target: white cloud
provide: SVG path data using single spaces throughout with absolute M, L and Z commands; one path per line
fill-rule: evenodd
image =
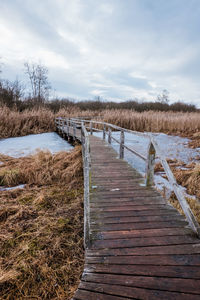
M 14 0 L 5 3 L 0 3 L 0 14 L 1 20 L 0 33 L 1 39 L 0 56 L 13 70 L 19 71 L 19 64 L 23 65 L 23 60 L 40 61 L 49 68 L 52 85 L 56 88 L 59 95 L 63 95 L 84 98 L 94 95 L 100 95 L 108 99 L 125 99 L 137 97 L 151 100 L 164 89 L 168 89 L 173 101 L 181 100 L 197 102 L 200 95 L 199 79 L 200 75 L 200 69 L 198 65 L 200 53 L 200 38 L 198 32 L 199 25 L 198 14 L 200 10 L 200 3 L 196 0 L 190 5 L 187 1 L 173 0 L 164 3 L 164 8 L 159 1 L 147 6 L 149 2 L 137 0 L 118 1 L 76 0 L 46 0 L 42 1 L 36 0 L 30 0 L 26 2 L 21 0 Z

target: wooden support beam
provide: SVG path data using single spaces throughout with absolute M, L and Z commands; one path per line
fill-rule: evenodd
M 155 156 L 156 152 L 154 146 L 151 141 L 150 141 L 148 149 L 148 155 L 146 163 L 146 186 L 150 186 L 154 185 L 154 172 L 155 160 Z
M 108 128 L 108 143 L 111 144 L 112 137 L 112 133 L 110 125 Z
M 106 134 L 106 126 L 107 125 L 103 124 L 103 140 L 105 140 Z
M 119 153 L 120 159 L 122 159 L 124 158 L 124 130 L 121 130 L 120 137 L 120 155 Z

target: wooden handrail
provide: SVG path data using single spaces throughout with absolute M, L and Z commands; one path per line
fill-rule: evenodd
M 189 205 L 186 199 L 182 190 L 178 184 L 166 160 L 163 156 L 161 151 L 159 147 L 152 134 L 150 134 L 151 139 L 151 143 L 153 144 L 155 151 L 157 154 L 160 160 L 163 167 L 168 178 L 168 180 L 177 198 L 184 213 L 189 224 L 195 233 L 200 237 L 200 227 L 192 211 L 191 210 Z
M 190 226 L 196 234 L 200 237 L 200 227 L 185 198 L 185 196 L 181 188 L 178 184 L 168 164 L 152 134 L 150 133 L 142 133 L 122 128 L 109 123 L 92 120 L 82 120 L 74 118 L 68 119 L 60 118 L 56 118 L 55 123 L 58 127 L 58 131 L 63 131 L 66 123 L 67 129 L 67 134 L 69 134 L 69 126 L 71 126 L 73 130 L 73 139 L 77 138 L 76 137 L 76 127 L 81 125 L 81 137 L 83 153 L 84 181 L 84 216 L 85 220 L 84 225 L 84 242 L 86 249 L 90 242 L 90 228 L 89 195 L 89 189 L 90 167 L 89 135 L 87 129 L 89 129 L 90 134 L 93 135 L 93 130 L 98 130 L 93 127 L 93 124 L 103 125 L 103 139 L 106 139 L 106 135 L 108 135 L 108 143 L 111 143 L 113 139 L 116 142 L 120 144 L 119 157 L 124 159 L 124 149 L 125 149 L 143 159 L 146 163 L 146 185 L 151 187 L 154 183 L 154 172 L 155 158 L 159 159 L 164 169 L 167 176 L 169 182 L 179 202 L 187 220 Z M 142 136 L 149 139 L 148 155 L 146 157 L 134 150 L 125 145 L 125 139 L 124 132 L 135 134 Z M 112 136 L 112 129 L 119 130 L 120 132 L 120 142 Z M 85 126 L 85 123 L 89 123 L 89 126 Z M 106 130 L 107 127 L 108 133 Z
M 135 134 L 139 136 L 142 136 L 148 138 L 148 133 L 146 132 L 142 133 L 142 132 L 135 131 L 127 129 L 121 127 L 110 123 L 104 122 L 93 120 L 83 120 L 85 119 L 81 120 L 80 122 L 80 120 L 75 118 L 71 118 L 71 120 L 80 124 L 81 122 L 82 120 L 85 123 L 85 122 L 89 123 L 92 122 L 94 124 L 103 125 L 107 125 L 105 126 L 110 127 L 116 130 L 120 130 L 118 131 L 124 130 L 124 132 Z

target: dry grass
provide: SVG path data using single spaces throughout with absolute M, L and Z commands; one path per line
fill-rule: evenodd
M 34 134 L 46 132 L 53 131 L 55 130 L 54 121 L 55 117 L 59 116 L 64 117 L 76 117 L 77 115 L 82 116 L 87 116 L 89 115 L 94 116 L 98 116 L 98 112 L 86 111 L 81 112 L 73 107 L 66 110 L 61 109 L 56 115 L 50 109 L 43 108 L 28 110 L 21 112 L 15 110 L 11 110 L 6 107 L 0 107 L 0 138 L 14 137 L 18 136 L 22 136 L 30 134 Z
M 186 199 L 197 220 L 200 225 L 200 164 L 195 163 L 191 163 L 187 165 L 180 162 L 181 161 L 173 160 L 168 160 L 168 162 L 178 183 L 179 184 L 186 188 L 188 194 L 197 198 L 191 197 L 186 197 Z M 169 202 L 182 214 L 184 214 L 178 201 L 174 193 L 172 193 L 171 198 L 170 196 Z M 164 170 L 161 164 L 162 163 L 157 163 L 155 167 L 155 172 L 163 172 Z M 183 170 L 178 168 L 176 168 L 180 166 L 184 166 L 186 169 Z M 167 178 L 165 174 L 164 176 L 162 177 Z
M 77 287 L 82 270 L 84 253 L 83 246 L 83 193 L 82 160 L 80 146 L 68 153 L 64 152 L 52 155 L 48 152 L 39 152 L 35 155 L 23 158 L 16 159 L 4 156 L 1 156 L 0 160 L 4 162 L 0 169 L 1 177 L 1 184 L 9 186 L 21 183 L 27 183 L 25 190 L 17 190 L 1 192 L 0 197 L 1 204 L 0 213 L 1 232 L 0 237 L 0 271 L 1 299 L 71 299 L 74 292 Z
M 198 197 L 198 200 L 200 200 L 200 164 L 196 164 L 194 163 L 190 165 L 191 168 L 187 170 L 174 170 L 174 174 L 176 178 L 178 183 L 182 185 L 184 187 L 186 187 L 189 194 L 194 195 Z
M 198 113 L 164 112 L 160 112 L 150 111 L 141 113 L 130 110 L 107 110 L 103 112 L 104 121 L 115 124 L 122 127 L 137 131 L 162 132 L 167 133 L 185 135 L 192 135 L 195 133 L 200 132 L 200 114 Z
M 200 113 L 163 112 L 148 111 L 140 113 L 133 110 L 117 110 L 87 111 L 80 111 L 80 109 L 74 107 L 70 107 L 67 109 L 61 109 L 57 114 L 53 114 L 49 109 L 42 108 L 37 110 L 36 109 L 27 111 L 19 112 L 4 107 L 0 107 L 0 138 L 4 137 L 19 136 L 35 133 L 45 132 L 54 130 L 54 119 L 56 116 L 67 117 L 78 117 L 90 116 L 95 119 L 97 117 L 106 122 L 111 123 L 129 129 L 139 131 L 161 132 L 186 136 L 193 138 L 192 145 L 195 147 L 200 146 Z
M 199 224 L 200 224 L 200 204 L 197 200 L 193 198 L 187 197 L 186 199 L 196 219 Z M 183 211 L 175 195 L 174 194 L 170 197 L 169 201 L 172 205 L 173 206 L 183 215 L 184 215 Z
M 21 136 L 29 134 L 33 134 L 45 132 L 53 130 L 54 126 L 54 116 L 52 112 L 48 110 L 44 109 L 36 110 L 24 111 L 23 113 L 13 110 L 8 109 L 10 108 L 4 107 L 0 107 L 0 138 L 5 138 L 10 137 Z

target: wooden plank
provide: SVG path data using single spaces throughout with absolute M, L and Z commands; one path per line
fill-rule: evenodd
M 145 188 L 144 188 L 141 186 L 132 184 L 131 186 L 126 184 L 122 185 L 105 186 L 98 184 L 97 183 L 95 192 L 97 195 L 101 193 L 104 194 L 112 194 L 109 192 L 116 192 L 113 194 L 118 193 L 122 193 L 143 191 L 141 192 L 147 195 L 151 194 L 160 195 L 156 191 Z
M 199 296 L 193 294 L 193 295 L 185 293 L 181 293 L 164 291 L 145 289 L 131 287 L 127 287 L 119 285 L 103 284 L 94 283 L 86 282 L 81 282 L 79 288 L 92 291 L 99 292 L 106 294 L 128 297 L 132 299 L 136 298 L 137 299 L 145 299 L 143 300 L 150 299 L 156 299 L 163 300 L 161 299 L 170 300 L 175 300 L 173 299 L 180 300 L 199 300 Z
M 106 248 L 113 249 L 111 248 L 137 247 L 152 246 L 171 245 L 190 244 L 199 243 L 198 239 L 191 236 L 177 236 L 159 237 L 154 237 L 150 236 L 152 237 L 132 238 L 121 239 L 101 240 L 97 240 L 93 241 L 93 242 L 90 249 L 102 249 Z
M 114 200 L 104 202 L 104 200 L 103 200 L 100 202 L 90 201 L 90 207 L 93 208 L 93 207 L 96 208 L 113 207 L 120 205 L 128 206 L 137 205 L 135 206 L 144 205 L 142 206 L 147 205 L 147 209 L 148 207 L 148 205 L 155 205 L 155 203 L 156 201 L 156 204 L 165 204 L 163 199 L 155 201 L 146 199 L 146 201 L 142 199 L 140 200 L 142 201 L 134 200 L 127 201 L 127 198 L 126 200 L 118 201 L 115 202 Z
M 95 236 L 93 233 L 93 239 L 105 239 L 103 240 L 112 239 L 126 238 L 141 237 L 148 237 L 153 236 L 151 237 L 161 236 L 165 236 L 167 239 L 167 236 L 182 235 L 187 235 L 191 236 L 193 235 L 193 231 L 189 228 L 184 228 L 180 227 L 182 228 L 165 228 L 159 229 L 161 228 L 155 229 L 148 229 L 136 230 L 132 230 L 106 231 L 100 231 L 95 234 Z
M 126 223 L 145 222 L 157 222 L 173 220 L 177 220 L 177 218 L 181 220 L 184 220 L 184 216 L 179 216 L 175 214 L 171 214 L 172 215 L 149 216 L 143 216 L 142 219 L 140 215 L 140 217 L 120 217 L 102 218 L 91 218 L 91 225 L 94 224 L 112 224 Z
M 199 266 L 152 266 L 148 268 L 144 265 L 131 265 L 127 267 L 126 265 L 114 265 L 108 264 L 110 265 L 102 264 L 87 264 L 89 265 L 85 265 L 84 271 L 88 273 L 95 273 L 114 274 L 135 275 L 151 276 L 168 277 L 181 278 L 196 279 L 200 279 L 200 270 Z
M 114 231 L 129 230 L 146 229 L 167 228 L 171 228 L 176 227 L 174 228 L 182 227 L 188 224 L 186 221 L 182 220 L 176 221 L 178 220 L 172 220 L 169 222 L 170 221 L 156 222 L 130 223 L 110 224 L 103 224 L 100 226 L 92 224 L 91 225 L 91 230 L 94 231 L 99 231 L 100 227 L 102 231 Z
M 88 282 L 93 282 L 107 284 L 112 284 L 124 286 L 138 287 L 143 288 L 159 290 L 179 292 L 195 294 L 200 294 L 200 280 L 187 279 L 177 278 L 153 277 L 139 276 L 127 276 L 108 274 L 104 274 L 88 273 L 84 273 L 81 280 Z
M 165 200 L 161 197 L 160 196 L 154 197 L 156 196 L 150 197 L 149 196 L 143 197 L 132 197 L 114 198 L 103 198 L 99 197 L 97 200 L 97 197 L 93 197 L 93 193 L 91 193 L 91 197 L 90 202 L 92 204 L 113 203 L 115 203 L 115 205 L 119 205 L 121 203 L 125 201 L 130 201 L 128 202 L 134 201 L 132 202 L 138 203 L 138 205 L 144 202 L 144 204 L 166 204 Z
M 141 197 L 145 196 L 154 197 L 154 196 L 159 198 L 160 194 L 152 191 L 152 192 L 140 190 L 127 190 L 125 191 L 121 190 L 117 190 L 115 189 L 111 191 L 105 191 L 107 192 L 103 193 L 100 191 L 95 191 L 95 193 L 96 197 L 100 197 L 101 199 L 112 198 L 121 198 L 132 197 L 136 197 L 140 196 Z M 91 191 L 94 192 L 94 190 Z
M 85 290 L 78 289 L 76 292 L 75 297 L 72 299 L 83 300 L 122 300 L 127 299 L 125 300 L 135 299 L 133 298 L 129 298 L 119 297 L 115 295 L 115 296 L 110 295 L 102 294 L 98 292 L 93 292 Z
M 157 210 L 165 208 L 167 206 L 164 204 L 155 204 L 157 205 L 152 204 L 150 205 L 135 205 L 134 207 L 132 206 L 121 206 L 101 208 L 91 208 L 91 212 L 93 211 L 98 213 L 103 212 L 112 212 L 121 211 L 119 212 L 126 211 L 134 211 L 138 210 L 141 211 L 145 210 L 149 210 L 154 209 L 152 210 L 159 209 Z
M 175 209 L 171 209 L 169 210 L 165 205 L 162 209 L 158 208 L 160 209 L 140 210 L 125 210 L 121 211 L 119 210 L 113 211 L 109 211 L 105 212 L 104 210 L 96 212 L 95 209 L 92 213 L 91 211 L 91 217 L 99 218 L 116 217 L 120 217 L 127 216 L 125 217 L 132 216 L 141 216 L 141 217 L 145 216 L 149 216 L 168 215 L 173 214 L 177 215 L 177 211 Z
M 176 265 L 183 266 L 200 266 L 200 255 L 197 254 L 193 255 L 187 254 L 183 254 L 181 255 L 158 255 L 130 256 L 100 256 L 94 257 L 90 256 L 86 256 L 85 260 L 86 264 L 98 264 L 98 263 L 102 264 L 129 265 L 146 265 L 148 268 L 148 265 L 156 265 L 171 266 L 169 265 L 176 266 Z
M 177 254 L 200 254 L 200 244 L 191 244 L 189 245 L 185 244 L 184 246 L 182 245 L 159 246 L 149 247 L 139 247 L 133 248 L 113 249 L 93 250 L 87 250 L 87 252 L 86 252 L 88 256 L 111 256 L 142 255 L 156 255 Z

